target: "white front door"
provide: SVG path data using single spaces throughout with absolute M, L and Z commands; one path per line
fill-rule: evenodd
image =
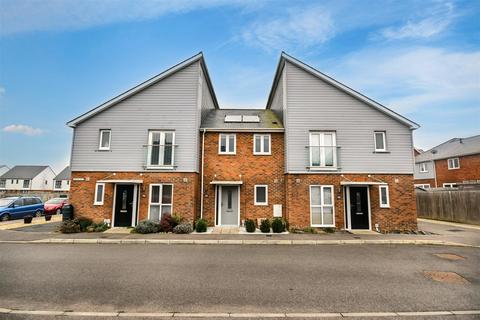
M 239 186 L 220 186 L 220 202 L 219 206 L 220 218 L 219 225 L 232 225 L 239 226 Z

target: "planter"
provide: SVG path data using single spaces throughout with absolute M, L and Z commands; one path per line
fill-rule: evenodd
M 27 216 L 25 217 L 24 218 L 24 224 L 30 224 L 32 221 L 33 217 L 31 216 Z
M 52 217 L 51 215 L 45 215 L 45 221 L 50 221 Z

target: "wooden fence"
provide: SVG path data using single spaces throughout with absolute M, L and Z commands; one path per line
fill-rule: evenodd
M 416 195 L 417 213 L 419 217 L 433 219 L 464 223 L 480 225 L 480 190 L 425 190 L 427 191 L 417 190 Z

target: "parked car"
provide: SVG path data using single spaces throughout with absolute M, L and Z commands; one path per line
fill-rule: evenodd
M 68 203 L 68 198 L 52 198 L 45 202 L 44 207 L 44 212 L 46 215 L 49 214 L 51 215 L 56 214 L 60 214 L 64 205 Z
M 28 197 L 8 197 L 0 199 L 0 221 L 4 221 L 16 219 L 22 219 L 26 216 L 35 216 L 40 217 L 44 212 L 44 206 L 41 199 L 37 197 Z

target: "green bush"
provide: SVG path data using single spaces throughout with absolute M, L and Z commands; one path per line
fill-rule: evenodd
M 333 227 L 325 227 L 327 228 L 322 228 L 322 230 L 326 233 L 333 233 L 335 232 L 335 228 Z
M 93 221 L 89 219 L 85 218 L 81 219 L 78 219 L 81 231 L 83 232 L 87 231 L 87 226 L 88 228 L 91 224 L 92 226 Z
M 172 227 L 174 228 L 178 225 L 182 224 L 183 220 L 183 219 L 184 218 L 179 215 L 173 215 L 172 218 Z
M 207 231 L 207 227 L 208 227 L 207 221 L 203 219 L 198 219 L 195 225 L 195 231 L 199 233 L 202 233 Z
M 73 219 L 75 220 L 71 220 L 63 221 L 59 227 L 59 231 L 62 233 L 77 233 L 81 232 L 81 229 L 80 224 L 78 219 Z
M 283 222 L 281 218 L 275 217 L 277 218 L 274 218 L 271 224 L 272 229 L 273 233 L 281 233 L 284 231 L 285 227 Z
M 191 224 L 187 223 L 182 223 L 184 224 L 179 224 L 173 228 L 173 233 L 178 234 L 188 234 L 193 232 L 193 228 L 192 228 Z
M 270 221 L 267 219 L 263 219 L 265 220 L 262 220 L 260 227 L 261 232 L 264 233 L 270 233 Z
M 314 228 L 310 227 L 306 227 L 301 230 L 305 233 L 317 234 L 317 230 Z
M 245 220 L 245 227 L 247 232 L 252 233 L 256 231 L 256 229 L 255 222 L 253 221 L 254 220 L 249 219 Z
M 144 234 L 153 233 L 154 233 L 158 232 L 159 228 L 158 223 L 154 221 L 150 220 L 141 220 L 134 229 L 136 233 Z

